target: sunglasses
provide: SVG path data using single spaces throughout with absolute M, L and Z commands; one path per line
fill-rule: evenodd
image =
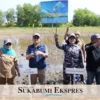
M 76 37 L 73 36 L 69 37 L 69 39 L 76 39 L 74 38 Z
M 38 36 L 34 36 L 33 39 L 39 39 L 39 37 Z
M 11 43 L 7 43 L 6 46 L 11 46 Z

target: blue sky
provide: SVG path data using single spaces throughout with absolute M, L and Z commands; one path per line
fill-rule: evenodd
M 96 13 L 96 14 L 100 14 L 100 0 L 69 0 L 68 11 L 68 17 L 69 21 L 72 20 L 73 14 L 74 14 L 74 10 L 80 8 L 86 8 Z M 46 0 L 0 0 L 1 1 L 0 4 L 0 10 L 6 11 L 7 9 L 14 8 L 15 10 L 16 6 L 17 5 L 19 4 L 22 5 L 25 3 L 31 3 L 33 5 L 40 3 L 42 1 L 48 1 Z

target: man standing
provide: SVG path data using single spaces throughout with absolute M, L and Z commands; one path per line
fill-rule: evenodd
M 87 67 L 86 65 L 87 73 L 87 84 L 92 84 L 95 77 L 96 83 L 96 84 L 100 84 L 100 36 L 97 32 L 95 35 L 94 33 L 91 37 L 91 43 L 87 44 L 86 47 L 87 58 L 86 59 Z
M 37 68 L 38 72 L 37 74 L 31 74 L 31 84 L 36 84 L 37 82 L 37 76 L 40 84 L 44 84 L 45 82 L 45 72 L 46 68 L 45 70 L 46 64 L 46 58 L 48 57 L 48 53 L 47 46 L 43 44 L 40 44 L 40 34 L 39 33 L 35 33 L 33 36 L 33 44 L 28 46 L 26 53 L 26 59 L 29 60 L 29 67 L 32 68 Z

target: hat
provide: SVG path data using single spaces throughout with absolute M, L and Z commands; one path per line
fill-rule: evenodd
M 11 43 L 12 45 L 12 43 L 11 39 L 6 39 L 5 41 L 4 39 L 4 44 Z
M 68 38 L 72 37 L 76 38 L 75 34 L 74 33 L 70 33 L 72 34 L 69 34 Z
M 96 34 L 91 35 L 91 40 L 95 39 L 100 38 L 100 34 L 96 33 Z
M 32 35 L 34 36 L 32 37 L 37 36 L 40 38 L 40 34 L 39 33 L 36 33 Z
M 80 35 L 80 33 L 81 32 L 77 31 L 74 33 Z

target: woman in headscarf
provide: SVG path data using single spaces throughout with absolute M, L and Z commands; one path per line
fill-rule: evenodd
M 5 41 L 4 39 L 4 43 L 2 47 L 1 49 L 0 47 L 0 84 L 2 85 L 7 83 L 8 84 L 14 84 L 14 79 L 16 75 L 16 71 L 19 77 L 20 75 L 20 74 L 17 61 L 16 57 L 16 53 L 15 52 L 12 48 L 12 43 L 10 39 L 6 39 Z
M 63 71 L 63 83 L 65 84 L 69 84 L 71 80 L 72 85 L 73 84 L 73 80 L 74 78 L 72 74 L 66 74 L 66 68 L 84 68 L 82 54 L 81 48 L 77 45 L 76 44 L 76 40 L 77 42 L 75 34 L 73 33 L 68 36 L 67 44 L 64 44 L 60 45 L 58 40 L 58 36 L 56 33 L 54 37 L 55 37 L 55 41 L 57 48 L 62 49 L 64 52 L 64 56 Z

